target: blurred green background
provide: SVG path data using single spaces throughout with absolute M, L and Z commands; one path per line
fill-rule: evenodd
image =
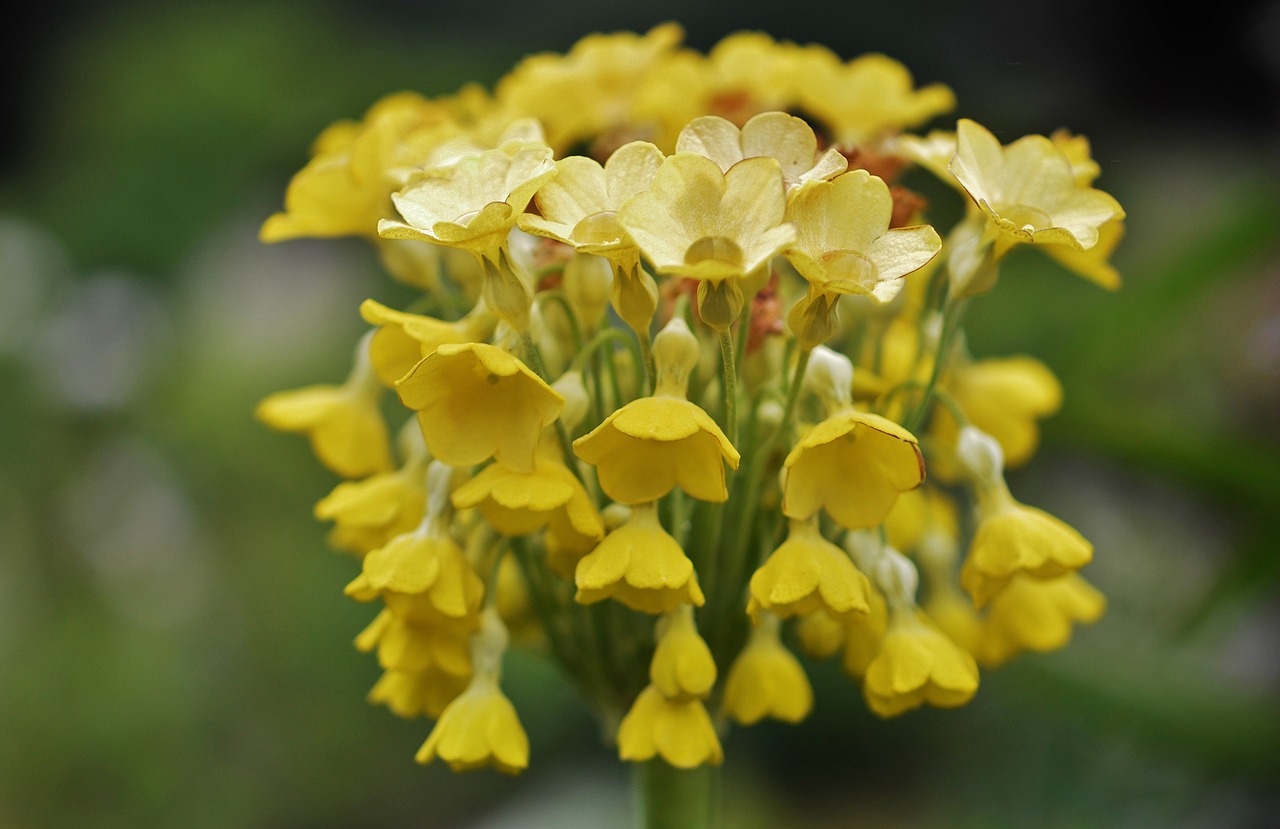
M 726 827 L 1275 827 L 1280 808 L 1280 220 L 1280 3 L 1148 15 L 1119 3 L 1027 4 L 986 14 L 944 2 L 822 9 L 651 1 L 641 11 L 581 2 L 551 6 L 502 1 L 445 8 L 386 0 L 379 3 L 49 4 L 5 25 L 3 130 L 0 134 L 0 827 L 626 827 L 626 774 L 560 680 L 534 659 L 514 657 L 507 686 L 532 737 L 533 767 L 519 780 L 413 764 L 429 723 L 401 721 L 362 700 L 378 669 L 349 643 L 373 613 L 340 595 L 354 562 L 327 549 L 310 507 L 334 485 L 297 437 L 272 434 L 251 419 L 253 403 L 272 390 L 341 379 L 360 328 L 358 301 L 395 291 L 362 245 L 345 241 L 259 245 L 255 236 L 320 128 L 399 88 L 442 94 L 472 80 L 490 83 L 527 52 L 565 49 L 582 34 L 680 20 L 700 50 L 739 28 L 828 45 L 847 56 L 881 50 L 906 62 L 919 81 L 951 84 L 964 114 L 1005 138 L 1067 126 L 1091 137 L 1105 188 L 1129 210 L 1128 233 L 1116 256 L 1126 287 L 1112 296 L 1032 255 L 1013 257 L 998 289 L 971 308 L 970 343 L 978 356 L 1030 353 L 1051 364 L 1068 390 L 1065 410 L 1046 424 L 1044 453 L 1010 482 L 1020 498 L 1069 520 L 1097 545 L 1089 576 L 1111 599 L 1109 614 L 1064 651 L 983 674 L 983 689 L 969 708 L 877 721 L 831 664 L 813 668 L 818 707 L 806 724 L 733 731 L 726 744 Z

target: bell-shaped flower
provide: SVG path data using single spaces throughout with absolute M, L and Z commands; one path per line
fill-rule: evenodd
M 717 669 L 709 648 L 697 631 L 692 605 L 682 604 L 663 616 L 658 623 L 657 644 L 650 668 L 650 681 L 668 700 L 703 699 L 709 695 L 717 677 Z
M 822 609 L 798 618 L 795 625 L 795 632 L 803 653 L 811 659 L 820 660 L 832 657 L 844 646 L 846 626 Z M 868 602 L 869 608 L 871 604 L 870 598 Z
M 377 327 L 370 340 L 369 347 L 371 362 L 380 380 L 391 388 L 420 361 L 434 352 L 440 345 L 480 342 L 492 335 L 497 318 L 482 301 L 469 313 L 460 320 L 448 322 L 423 315 L 398 311 L 367 298 L 359 308 L 365 321 Z
M 867 578 L 854 564 L 844 550 L 823 538 L 815 520 L 792 521 L 787 539 L 751 577 L 748 611 L 757 619 L 763 609 L 784 618 L 799 615 L 807 615 L 822 610 L 839 619 L 848 621 L 867 614 L 870 588 Z
M 928 225 L 890 229 L 894 201 L 885 182 L 861 169 L 840 175 L 831 181 L 811 181 L 793 191 L 787 207 L 787 220 L 797 228 L 797 238 L 785 251 L 789 261 L 814 289 L 827 294 L 853 294 L 866 295 L 884 303 L 897 295 L 903 284 L 902 277 L 925 266 L 941 250 L 941 241 L 936 231 Z
M 564 398 L 514 356 L 497 347 L 483 343 L 443 344 L 421 361 L 395 386 L 403 404 L 418 412 L 424 438 L 433 456 L 453 466 L 469 466 L 495 457 L 511 468 L 526 471 L 533 468 L 536 443 L 543 428 L 553 422 L 563 408 Z
M 713 115 L 699 117 L 690 122 L 681 132 L 676 145 L 677 152 L 690 152 L 702 155 L 714 161 L 726 173 L 737 163 L 747 158 L 764 157 L 775 159 L 780 165 L 787 191 L 807 181 L 830 179 L 844 172 L 848 166 L 848 160 L 833 147 L 819 153 L 817 139 L 811 127 L 802 119 L 783 112 L 764 112 L 753 117 L 740 128 L 729 120 Z
M 343 385 L 317 385 L 271 394 L 258 404 L 254 414 L 259 420 L 278 431 L 306 433 L 317 458 L 330 470 L 346 478 L 360 478 L 390 470 L 392 466 L 389 435 L 380 408 L 382 390 L 369 362 L 367 336 L 357 348 L 354 368 Z
M 625 761 L 642 762 L 659 757 L 674 768 L 689 769 L 704 765 L 719 765 L 723 760 L 723 752 L 714 727 L 701 699 L 673 700 L 666 698 L 656 686 L 650 684 L 640 694 L 620 724 L 617 737 L 620 758 Z
M 448 705 L 464 691 L 469 683 L 468 676 L 459 677 L 434 667 L 429 667 L 420 671 L 385 670 L 366 697 L 370 703 L 385 706 L 397 716 L 406 719 L 421 716 L 438 718 Z
M 844 650 L 842 656 L 842 666 L 848 674 L 858 677 L 864 676 L 868 667 L 880 651 L 883 640 L 888 629 L 889 612 L 887 602 L 883 594 L 873 585 L 869 591 L 868 602 L 870 610 L 864 618 L 847 625 L 844 632 Z
M 347 586 L 347 594 L 362 601 L 380 597 L 402 616 L 415 617 L 424 611 L 457 620 L 473 616 L 478 610 L 484 594 L 483 583 L 467 561 L 462 550 L 449 534 L 420 529 L 398 536 L 386 545 L 364 556 L 362 573 Z M 415 600 L 420 597 L 425 600 L 425 604 Z
M 780 639 L 778 618 L 770 614 L 762 614 L 759 625 L 753 630 L 747 644 L 732 664 L 726 683 L 723 703 L 726 714 L 742 725 L 751 725 L 767 717 L 791 723 L 798 723 L 808 716 L 813 704 L 813 690 L 798 659 L 784 647 Z
M 1114 198 L 1077 180 L 1071 161 L 1061 147 L 1045 136 L 1025 136 L 1004 147 L 986 128 L 970 120 L 962 119 L 958 122 L 956 153 L 950 164 L 950 171 L 988 218 L 993 229 L 994 258 L 999 259 L 1004 251 L 1019 243 L 1066 245 L 1078 250 L 1086 250 L 1098 243 L 1100 226 L 1124 218 L 1124 211 Z
M 437 757 L 448 763 L 453 771 L 464 771 L 490 766 L 509 774 L 518 774 L 527 767 L 529 756 L 528 738 L 511 703 L 500 689 L 501 662 L 508 643 L 507 632 L 496 609 L 489 606 L 482 615 L 480 629 L 470 638 L 474 674 L 468 687 L 445 708 L 430 735 L 416 755 L 418 763 L 427 764 Z
M 422 519 L 426 501 L 422 461 L 417 459 L 392 472 L 383 472 L 362 480 L 342 482 L 315 506 L 314 513 L 317 519 L 334 521 L 335 525 L 329 536 L 330 544 L 362 554 L 386 544 L 393 538 L 414 529 Z
M 608 534 L 596 548 L 579 561 L 576 570 L 577 600 L 585 605 L 611 597 L 635 610 L 652 614 L 665 613 L 682 604 L 702 605 L 705 600 L 691 562 L 677 542 L 660 524 L 655 504 L 641 504 L 633 507 L 630 518 L 622 525 Z
M 919 486 L 925 478 L 923 456 L 913 435 L 898 424 L 877 415 L 859 412 L 849 406 L 829 417 L 809 430 L 788 455 L 784 463 L 785 472 L 783 513 L 794 519 L 808 519 L 823 508 L 839 523 L 850 530 L 871 527 L 881 522 L 895 503 L 899 494 Z
M 910 71 L 901 63 L 881 54 L 866 54 L 845 63 L 826 50 L 807 52 L 805 83 L 800 88 L 800 106 L 827 126 L 834 144 L 852 147 L 874 142 L 899 131 L 919 126 L 935 116 L 953 109 L 955 105 L 954 93 L 945 85 L 934 84 L 916 89 Z
M 383 220 L 378 223 L 378 234 L 385 238 L 417 239 L 470 250 L 478 256 L 496 262 L 508 235 L 540 186 L 556 174 L 550 147 L 536 143 L 515 143 L 502 148 L 460 158 L 451 166 L 426 169 L 391 198 L 404 221 Z
M 1101 618 L 1106 608 L 1106 598 L 1076 572 L 1054 578 L 1039 579 L 1023 576 L 1014 577 L 990 603 L 981 637 L 979 656 L 984 664 L 999 665 L 1023 651 L 1047 652 L 1059 649 L 1070 641 L 1074 624 L 1090 624 Z
M 452 620 L 427 608 L 404 616 L 389 608 L 384 608 L 355 639 L 356 650 L 366 653 L 376 652 L 378 664 L 385 670 L 415 673 L 430 671 L 465 680 L 471 676 L 472 668 L 469 640 L 475 626 L 475 619 Z M 425 606 L 427 601 L 419 599 Z
M 713 161 L 697 153 L 683 152 L 668 157 L 656 173 L 650 190 L 629 200 L 618 213 L 618 220 L 658 271 L 715 283 L 732 278 L 742 278 L 761 269 L 795 239 L 795 229 L 784 222 L 786 201 L 781 166 L 771 158 L 750 158 L 736 164 L 725 172 Z
M 889 628 L 881 642 L 880 651 L 867 667 L 864 679 L 864 696 L 872 712 L 882 717 L 892 717 L 925 704 L 949 708 L 966 704 L 977 690 L 979 680 L 977 666 L 972 656 L 949 639 L 929 622 L 916 613 L 903 610 L 892 612 Z

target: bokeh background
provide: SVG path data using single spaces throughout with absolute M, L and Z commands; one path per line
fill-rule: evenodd
M 876 721 L 831 664 L 813 668 L 818 706 L 806 724 L 737 730 L 727 740 L 726 827 L 1159 827 L 1267 829 L 1280 817 L 1280 265 L 1280 2 L 1175 9 L 1090 0 L 976 8 L 933 0 L 818 9 L 816 4 L 568 3 L 250 2 L 175 3 L 28 4 L 0 28 L 0 817 L 0 827 L 627 827 L 627 777 L 559 678 L 533 658 L 513 657 L 507 684 L 533 740 L 533 767 L 519 780 L 413 764 L 429 723 L 401 721 L 362 700 L 378 669 L 349 645 L 372 611 L 341 596 L 354 562 L 327 549 L 309 508 L 334 485 L 299 438 L 270 433 L 252 420 L 253 403 L 272 390 L 341 379 L 360 326 L 357 303 L 393 290 L 364 247 L 343 241 L 259 245 L 255 235 L 320 129 L 398 88 L 444 94 L 471 80 L 490 83 L 528 52 L 566 49 L 582 34 L 681 21 L 698 49 L 742 28 L 830 46 L 847 57 L 879 50 L 905 61 L 919 81 L 951 84 L 960 108 L 1006 139 L 1065 126 L 1091 137 L 1105 188 L 1129 210 L 1128 234 L 1115 257 L 1127 284 L 1110 295 L 1031 255 L 1011 258 L 999 289 L 971 308 L 970 341 L 978 356 L 1030 353 L 1050 363 L 1067 387 L 1066 408 L 1046 424 L 1044 453 L 1011 481 L 1016 494 L 1078 526 L 1099 551 L 1087 575 L 1110 596 L 1110 613 L 1060 654 L 1028 657 L 992 673 L 969 708 Z

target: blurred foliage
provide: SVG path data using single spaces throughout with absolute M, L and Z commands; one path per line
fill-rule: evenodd
M 394 8 L 377 27 L 326 6 L 175 4 L 100 10 L 48 54 L 25 125 L 29 148 L 0 189 L 0 728 L 0 827 L 242 827 L 626 825 L 624 774 L 566 687 L 533 657 L 515 659 L 508 688 L 532 736 L 535 764 L 520 781 L 418 768 L 410 758 L 428 730 L 361 703 L 377 668 L 348 645 L 371 614 L 340 595 L 354 562 L 328 550 L 308 507 L 333 485 L 301 442 L 265 432 L 249 414 L 266 391 L 339 376 L 358 327 L 357 302 L 391 289 L 364 248 L 343 241 L 262 248 L 254 236 L 319 128 L 398 88 L 442 93 L 470 80 L 490 82 L 519 56 L 515 26 L 492 38 L 455 37 L 447 27 L 395 30 Z M 1273 158 L 1203 146 L 1181 156 L 1131 135 L 1108 138 L 1104 185 L 1129 208 L 1129 235 L 1118 258 L 1127 287 L 1108 295 L 1030 254 L 1009 266 L 998 290 L 974 304 L 970 345 L 979 356 L 1032 352 L 1061 374 L 1068 404 L 1047 426 L 1045 456 L 1014 480 L 1014 489 L 1085 530 L 1100 550 L 1089 576 L 1111 597 L 1111 614 L 1066 651 L 986 674 L 977 702 L 961 712 L 924 711 L 887 723 L 873 719 L 832 664 L 814 666 L 818 708 L 802 727 L 762 726 L 730 736 L 726 826 L 1268 827 L 1279 804 L 1267 789 L 1280 772 L 1280 566 L 1280 442 L 1280 191 Z

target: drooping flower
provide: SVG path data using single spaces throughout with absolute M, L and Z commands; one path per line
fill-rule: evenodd
M 397 716 L 408 719 L 420 716 L 438 718 L 449 704 L 463 692 L 469 683 L 466 676 L 456 676 L 432 666 L 419 671 L 385 670 L 368 694 L 367 699 L 371 703 L 385 706 Z
M 997 666 L 1024 650 L 1043 652 L 1056 650 L 1066 645 L 1072 636 L 1073 624 L 1090 624 L 1098 620 L 1105 611 L 1106 601 L 1103 595 L 1075 572 L 1049 579 L 1039 579 L 1023 576 L 1014 577 L 991 602 L 981 636 L 980 658 L 986 665 Z
M 869 613 L 868 596 L 870 589 L 866 576 L 858 570 L 844 550 L 823 538 L 815 520 L 792 520 L 787 540 L 777 548 L 751 578 L 748 611 L 757 618 L 763 609 L 784 618 L 799 615 L 808 615 L 823 609 L 835 618 L 848 621 Z
M 387 387 L 392 387 L 420 361 L 431 354 L 441 345 L 484 341 L 493 331 L 496 318 L 483 302 L 478 303 L 474 309 L 460 320 L 448 322 L 422 315 L 397 311 L 367 298 L 361 305 L 360 312 L 365 321 L 377 327 L 369 342 L 370 359 L 379 378 Z
M 650 681 L 669 700 L 704 699 L 709 695 L 717 677 L 717 669 L 709 648 L 698 632 L 694 619 L 692 604 L 682 604 L 663 616 L 658 622 L 657 645 L 650 667 Z
M 767 717 L 797 724 L 809 715 L 813 702 L 813 692 L 802 665 L 783 645 L 780 639 L 778 618 L 771 613 L 760 614 L 759 623 L 753 630 L 747 644 L 732 665 L 725 687 L 724 698 L 724 711 L 740 725 L 751 725 Z
M 496 457 L 511 468 L 524 471 L 532 470 L 536 444 L 543 428 L 553 422 L 563 408 L 564 398 L 514 356 L 495 346 L 483 343 L 443 344 L 420 362 L 395 385 L 402 403 L 418 412 L 424 438 L 433 456 L 453 466 L 468 466 Z
M 649 685 L 640 694 L 620 724 L 617 736 L 619 755 L 622 760 L 640 762 L 660 757 L 672 766 L 685 770 L 703 765 L 719 765 L 723 760 L 723 752 L 714 727 L 701 699 L 669 700 L 653 685 Z
M 621 526 L 610 533 L 594 550 L 579 561 L 576 571 L 577 600 L 585 605 L 611 597 L 633 609 L 652 614 L 669 612 L 681 604 L 702 605 L 705 600 L 691 562 L 673 537 L 661 526 L 654 503 L 633 506 L 630 518 Z
M 871 710 L 881 717 L 892 717 L 927 703 L 939 707 L 959 707 L 971 699 L 978 687 L 978 669 L 973 657 L 950 640 L 923 617 L 914 613 L 893 612 L 878 654 L 867 667 L 864 679 L 864 695 Z

